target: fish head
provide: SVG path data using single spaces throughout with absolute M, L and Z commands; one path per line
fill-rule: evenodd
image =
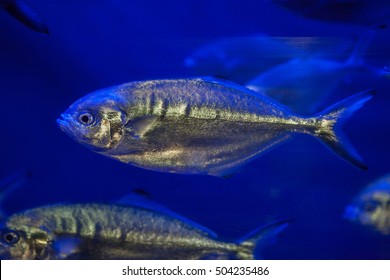
M 32 246 L 27 237 L 26 233 L 22 231 L 14 230 L 7 228 L 0 228 L 0 255 L 1 259 L 32 259 L 33 253 Z
M 46 259 L 53 255 L 53 251 L 51 247 L 50 234 L 46 231 L 39 228 L 33 228 L 29 227 L 25 229 L 11 229 L 7 227 L 2 227 L 0 230 L 0 259 Z
M 364 191 L 354 199 L 354 201 L 345 209 L 344 218 L 345 218 L 350 220 L 372 228 L 378 231 L 382 234 L 386 235 L 390 234 L 390 181 L 381 180 Z
M 120 108 L 120 97 L 116 96 L 110 89 L 106 89 L 88 95 L 80 99 L 70 106 L 61 116 L 57 121 L 59 128 L 77 142 L 97 152 L 103 152 L 112 149 L 122 140 L 123 132 L 123 127 L 126 121 L 126 114 Z
M 25 241 L 24 237 L 20 232 L 8 229 L 9 228 L 1 228 L 0 231 L 0 258 L 3 259 L 23 259 L 23 257 L 28 249 L 27 243 Z

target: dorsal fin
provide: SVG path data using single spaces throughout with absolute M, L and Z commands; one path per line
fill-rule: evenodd
M 218 84 L 232 88 L 233 88 L 239 91 L 244 92 L 250 95 L 263 98 L 265 96 L 261 94 L 248 87 L 241 85 L 235 83 L 220 76 L 204 76 L 206 77 L 201 77 L 200 79 L 206 82 L 211 83 Z
M 193 226 L 204 232 L 212 238 L 216 238 L 217 234 L 210 230 L 182 216 L 176 213 L 162 205 L 154 201 L 149 193 L 141 189 L 134 189 L 131 193 L 116 201 L 117 204 L 134 207 L 138 207 L 155 212 L 157 212 L 171 217 Z
M 223 76 L 215 75 L 213 76 L 208 76 L 200 77 L 200 79 L 206 82 L 222 84 L 227 85 L 232 87 L 236 87 L 240 89 L 245 87 L 240 85 L 229 80 Z

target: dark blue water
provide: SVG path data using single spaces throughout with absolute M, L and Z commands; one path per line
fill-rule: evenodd
M 339 159 L 312 137 L 299 136 L 247 165 L 230 179 L 220 179 L 214 177 L 164 174 L 131 167 L 93 153 L 75 142 L 57 128 L 56 119 L 71 103 L 87 93 L 105 87 L 135 80 L 183 77 L 194 75 L 183 67 L 183 59 L 201 45 L 217 38 L 232 36 L 249 36 L 260 32 L 275 36 L 335 36 L 356 37 L 364 33 L 365 27 L 310 21 L 291 14 L 264 1 L 188 1 L 58 0 L 54 1 L 32 0 L 27 2 L 38 12 L 50 29 L 50 36 L 42 36 L 29 30 L 1 10 L 0 17 L 0 110 L 1 129 L 0 152 L 0 178 L 20 169 L 31 170 L 32 176 L 28 183 L 10 195 L 3 205 L 8 213 L 42 205 L 62 202 L 113 201 L 127 194 L 134 188 L 140 188 L 150 193 L 155 200 L 175 211 L 213 230 L 226 239 L 239 238 L 256 227 L 280 218 L 290 218 L 294 222 L 281 235 L 278 242 L 264 250 L 263 257 L 271 259 L 390 259 L 390 236 L 382 236 L 361 226 L 350 223 L 341 217 L 345 207 L 356 193 L 370 182 L 390 171 L 390 124 L 389 109 L 390 103 L 389 80 L 376 84 L 377 96 L 354 115 L 345 125 L 346 133 L 369 167 L 368 171 L 359 170 Z M 379 30 L 368 50 L 368 62 L 378 66 L 390 63 L 390 30 Z M 364 80 L 361 85 L 353 84 L 346 96 L 365 89 Z

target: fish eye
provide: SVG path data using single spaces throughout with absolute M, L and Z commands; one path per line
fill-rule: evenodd
M 81 113 L 78 118 L 79 122 L 84 125 L 89 126 L 89 125 L 93 124 L 94 120 L 94 116 L 91 114 L 87 112 L 83 112 L 85 113 Z
M 369 201 L 364 204 L 364 211 L 369 212 L 374 212 L 380 205 L 380 203 L 376 201 Z
M 11 231 L 9 231 L 3 234 L 3 240 L 8 244 L 13 245 L 11 244 L 16 244 L 19 240 L 19 234 L 17 232 Z

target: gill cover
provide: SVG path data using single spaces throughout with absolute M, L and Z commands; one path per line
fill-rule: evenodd
M 123 126 L 125 122 L 125 118 L 124 114 L 120 111 L 116 112 L 108 112 L 106 115 L 110 128 L 110 136 L 111 142 L 110 140 L 109 148 L 112 148 L 116 146 L 121 140 L 123 136 Z
M 53 234 L 47 229 L 43 227 L 39 227 L 39 228 L 32 229 L 31 233 L 27 235 L 27 242 L 30 241 L 32 247 L 31 249 L 33 250 L 32 255 L 34 256 L 33 259 L 37 259 L 41 260 L 48 259 L 52 254 L 52 247 L 51 245 L 54 238 Z
M 73 128 L 79 130 L 79 132 L 70 131 L 71 137 L 75 138 L 79 142 L 83 143 L 91 149 L 97 152 L 103 152 L 111 149 L 117 146 L 122 139 L 123 133 L 123 125 L 125 121 L 125 115 L 120 111 L 109 111 L 105 112 L 99 112 L 97 117 L 99 120 L 95 124 L 91 125 L 82 125 L 78 124 L 79 128 Z

